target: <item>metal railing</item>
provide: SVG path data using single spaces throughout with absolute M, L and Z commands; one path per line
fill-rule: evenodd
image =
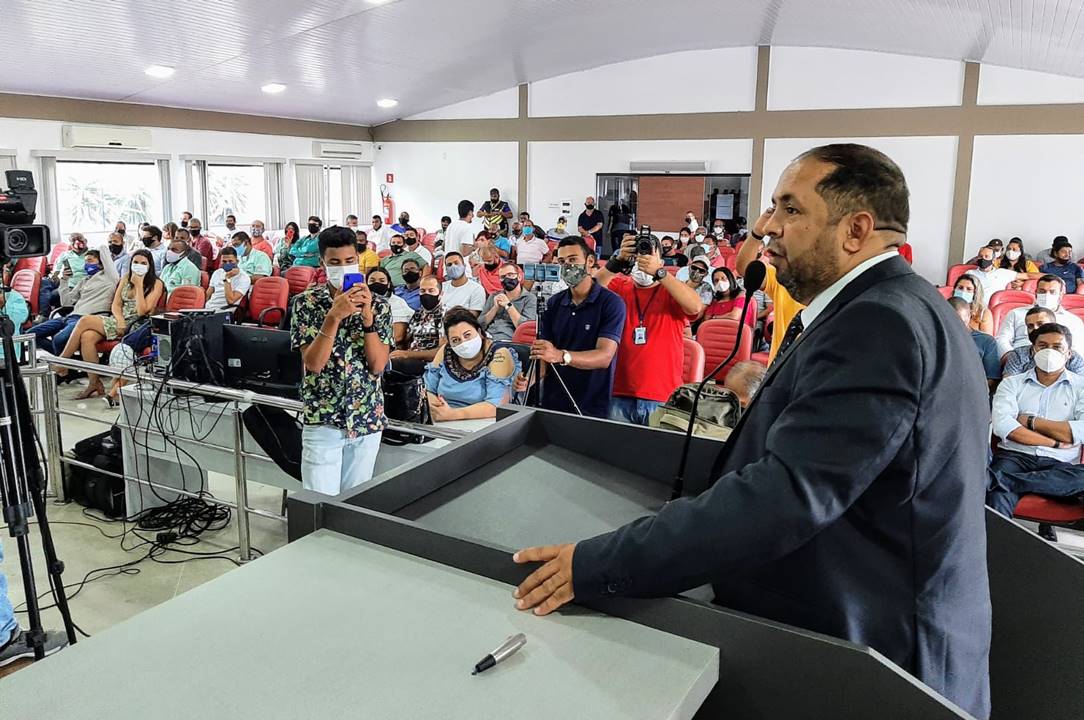
M 275 464 L 267 455 L 246 450 L 242 414 L 242 405 L 261 405 L 299 413 L 303 407 L 301 401 L 248 391 L 164 378 L 139 367 L 120 368 L 67 358 L 49 357 L 46 364 L 37 354 L 34 335 L 20 335 L 14 339 L 29 348 L 29 358 L 21 373 L 27 379 L 33 414 L 41 418 L 44 431 L 46 469 L 58 502 L 67 502 L 62 477 L 64 465 L 87 469 L 128 482 L 179 495 L 200 498 L 208 502 L 234 509 L 237 515 L 239 558 L 244 563 L 252 558 L 249 513 L 285 523 L 284 516 L 249 507 L 248 500 L 247 460 Z M 61 437 L 61 417 L 66 416 L 110 426 L 117 425 L 131 433 L 134 442 L 136 432 L 165 438 L 164 433 L 118 420 L 111 421 L 61 408 L 57 391 L 57 377 L 49 366 L 90 373 L 103 377 L 118 378 L 139 383 L 151 383 L 156 387 L 231 402 L 233 419 L 232 446 L 224 446 L 190 438 L 180 438 L 209 448 L 234 454 L 236 503 L 220 499 L 203 492 L 198 493 L 128 474 L 109 471 L 64 455 Z M 465 435 L 465 431 L 389 420 L 389 428 L 410 434 L 453 441 Z

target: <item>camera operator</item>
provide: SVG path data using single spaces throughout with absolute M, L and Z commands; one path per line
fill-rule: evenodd
M 549 298 L 545 312 L 539 323 L 538 338 L 531 348 L 531 358 L 556 366 L 567 392 L 558 379 L 550 376 L 543 384 L 540 407 L 568 413 L 576 412 L 569 399 L 569 393 L 584 416 L 609 418 L 617 352 L 625 323 L 626 310 L 621 298 L 595 281 L 592 275 L 596 260 L 594 252 L 581 236 L 568 236 L 560 241 L 557 250 L 557 261 L 561 269 L 561 278 L 568 287 Z M 520 373 L 515 384 L 516 393 L 528 390 L 528 377 Z
M 647 426 L 649 415 L 681 384 L 684 351 L 683 338 L 686 325 L 701 314 L 703 306 L 697 291 L 675 278 L 665 270 L 658 239 L 653 235 L 626 234 L 618 255 L 611 258 L 596 277 L 599 283 L 618 294 L 625 302 L 627 314 L 618 356 L 610 418 Z M 623 275 L 631 269 L 631 277 Z
M 393 339 L 390 306 L 385 298 L 375 297 L 366 284 L 360 282 L 343 293 L 345 275 L 359 273 L 355 234 L 347 227 L 331 227 L 318 234 L 319 259 L 327 274 L 327 283 L 309 287 L 295 299 L 291 324 L 292 346 L 301 350 L 306 373 L 301 388 L 303 430 L 302 435 L 302 480 L 305 488 L 334 495 L 371 479 L 386 422 L 380 376 L 386 366 Z
M 519 267 L 512 263 L 505 263 L 499 269 L 502 291 L 490 295 L 482 311 L 480 320 L 489 337 L 495 341 L 511 341 L 517 328 L 523 321 L 537 321 L 537 298 L 524 290 L 521 284 Z

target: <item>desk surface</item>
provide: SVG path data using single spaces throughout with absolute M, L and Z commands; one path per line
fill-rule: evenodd
M 639 625 L 581 610 L 541 619 L 514 610 L 510 586 L 328 531 L 320 531 L 0 681 L 0 716 L 60 720 L 94 718 L 183 720 L 198 717 L 273 719 L 370 717 L 433 720 L 500 718 L 538 719 L 691 718 L 718 678 L 719 650 Z M 525 632 L 529 642 L 517 655 L 481 676 L 469 675 L 475 662 L 515 632 Z

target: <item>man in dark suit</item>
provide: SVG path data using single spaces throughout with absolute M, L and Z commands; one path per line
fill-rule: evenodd
M 781 283 L 806 309 L 796 317 L 760 390 L 727 443 L 719 477 L 708 492 L 668 504 L 656 516 L 640 519 L 614 532 L 575 544 L 521 550 L 516 562 L 544 562 L 515 592 L 518 607 L 545 614 L 572 600 L 614 595 L 666 596 L 712 581 L 720 605 L 871 646 L 979 719 L 989 717 L 988 659 L 991 616 L 986 560 L 984 498 L 989 415 L 986 382 L 971 340 L 942 297 L 897 254 L 909 219 L 908 191 L 900 168 L 880 152 L 860 145 L 831 145 L 807 151 L 785 170 L 756 232 L 770 236 L 767 253 Z

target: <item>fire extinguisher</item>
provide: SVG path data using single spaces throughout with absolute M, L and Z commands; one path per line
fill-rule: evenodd
M 381 184 L 380 191 L 382 198 L 382 203 L 384 214 L 384 222 L 389 225 L 393 225 L 397 220 L 395 213 L 395 206 L 394 201 L 387 189 L 387 185 Z

